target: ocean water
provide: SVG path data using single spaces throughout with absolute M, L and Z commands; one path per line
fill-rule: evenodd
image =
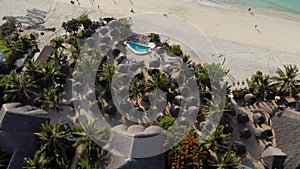
M 213 5 L 215 4 L 219 6 L 222 5 L 224 6 L 237 8 L 242 9 L 246 9 L 251 8 L 255 10 L 259 10 L 264 12 L 279 13 L 283 13 L 292 15 L 300 17 L 300 0 L 198 0 L 198 2 L 206 4 Z

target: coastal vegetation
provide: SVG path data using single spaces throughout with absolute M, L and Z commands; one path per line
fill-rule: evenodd
M 87 15 L 83 15 L 78 18 L 63 22 L 62 26 L 69 34 L 65 37 L 57 37 L 51 40 L 52 53 L 46 62 L 34 62 L 32 58 L 35 50 L 32 48 L 37 48 L 38 40 L 34 35 L 21 36 L 15 32 L 16 26 L 14 21 L 10 20 L 0 27 L 0 49 L 5 55 L 5 61 L 1 62 L 0 87 L 0 105 L 12 102 L 19 102 L 25 105 L 32 105 L 50 112 L 61 112 L 64 103 L 65 91 L 65 85 L 72 80 L 72 72 L 83 46 L 83 41 L 98 29 L 108 23 L 103 19 L 99 21 L 91 21 Z M 191 56 L 184 54 L 180 46 L 176 44 L 161 43 L 159 35 L 152 33 L 147 36 L 159 46 L 167 50 L 183 61 L 194 75 L 201 95 L 201 106 L 197 115 L 197 123 L 205 122 L 210 117 L 222 111 L 223 115 L 220 126 L 210 126 L 215 129 L 211 136 L 205 139 L 200 137 L 199 124 L 194 126 L 178 144 L 166 153 L 166 166 L 171 169 L 188 168 L 229 169 L 239 168 L 242 158 L 231 146 L 229 140 L 232 139 L 230 125 L 236 113 L 230 106 L 230 92 L 227 92 L 225 101 L 220 99 L 212 103 L 212 90 L 228 89 L 227 85 L 223 83 L 228 72 L 219 64 L 202 63 L 198 65 L 191 60 Z M 24 158 L 25 168 L 69 168 L 73 166 L 80 168 L 96 168 L 100 165 L 99 161 L 106 152 L 95 143 L 87 131 L 96 130 L 97 138 L 108 138 L 108 131 L 97 131 L 93 125 L 83 127 L 78 126 L 72 127 L 63 123 L 51 124 L 42 124 L 40 133 L 36 131 L 35 135 L 39 141 L 40 149 L 36 151 L 33 157 Z M 166 93 L 168 106 L 164 110 L 161 117 L 154 124 L 166 129 L 173 125 L 179 114 L 181 93 L 179 87 L 167 73 L 155 68 L 147 68 L 137 74 L 130 83 L 129 90 L 129 98 L 135 108 L 143 114 L 145 110 L 152 109 L 149 105 L 149 93 L 158 88 Z M 277 69 L 277 76 L 266 75 L 258 70 L 247 83 L 249 87 L 233 91 L 233 99 L 242 99 L 249 93 L 253 94 L 255 98 L 265 98 L 270 92 L 280 96 L 296 96 L 300 91 L 299 71 L 297 67 L 289 64 Z M 108 114 L 110 118 L 117 113 L 116 106 L 111 103 L 112 99 L 110 91 L 112 87 L 112 79 L 121 63 L 117 61 L 118 57 L 111 56 L 107 54 L 99 66 L 95 84 L 97 101 L 104 110 L 104 114 Z M 131 23 L 125 19 L 120 19 L 121 26 L 119 32 L 126 35 L 126 30 L 130 29 Z M 25 54 L 30 55 L 21 68 L 16 69 L 14 63 Z M 89 72 L 76 75 L 88 79 Z M 6 164 L 1 155 L 0 166 Z M 217 109 L 224 103 L 225 109 Z M 74 89 L 81 87 L 79 83 Z M 140 100 L 145 101 L 143 105 Z M 211 110 L 210 106 L 216 108 Z M 91 65 L 87 63 L 87 67 Z

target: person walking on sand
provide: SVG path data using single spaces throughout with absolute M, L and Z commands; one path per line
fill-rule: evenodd
M 254 15 L 254 13 L 253 13 L 251 8 L 249 8 L 248 11 L 251 15 Z
M 131 13 L 135 13 L 132 7 L 130 11 Z

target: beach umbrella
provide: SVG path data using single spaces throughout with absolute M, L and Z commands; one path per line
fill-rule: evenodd
M 143 73 L 138 73 L 134 76 L 139 80 L 143 80 L 145 76 L 144 75 Z
M 104 35 L 108 32 L 108 28 L 106 27 L 101 27 L 99 31 L 102 35 Z
M 83 91 L 83 87 L 81 83 L 82 82 L 77 82 L 73 84 L 73 90 L 79 93 Z
M 267 92 L 267 94 L 266 99 L 269 100 L 274 100 L 276 95 L 274 92 L 270 91 L 271 92 Z
M 179 113 L 180 115 L 181 107 L 177 105 L 172 105 L 170 109 L 170 114 L 174 117 L 178 117 Z
M 118 72 L 122 73 L 126 73 L 128 70 L 128 65 L 124 64 L 119 64 L 117 70 Z
M 91 37 L 92 36 L 94 32 L 92 30 L 88 29 L 84 31 L 84 36 L 87 37 Z
M 240 137 L 245 139 L 249 139 L 252 135 L 251 131 L 247 128 L 245 127 L 246 128 L 241 128 L 239 132 L 240 133 Z
M 176 95 L 173 101 L 173 104 L 180 106 L 181 106 L 182 100 L 185 98 L 181 95 L 177 95 L 177 97 Z
M 177 117 L 177 121 L 179 125 L 183 125 L 189 127 L 187 126 L 191 126 L 190 125 L 189 121 L 187 117 L 182 116 L 178 118 Z
M 169 64 L 164 64 L 162 67 L 165 72 L 171 73 L 172 71 L 172 66 Z
M 122 52 L 118 49 L 113 49 L 111 52 L 114 57 L 116 57 Z
M 250 103 L 251 103 L 254 96 L 253 94 L 249 93 L 250 94 L 246 94 L 244 97 L 245 102 L 249 104 Z
M 154 69 L 156 68 L 152 69 L 148 69 L 148 71 L 147 71 L 150 76 L 152 76 L 160 72 L 159 69 Z
M 232 147 L 233 151 L 238 155 L 244 155 L 246 152 L 246 147 L 244 143 L 238 141 L 234 141 Z
M 228 123 L 224 125 L 223 133 L 226 134 L 231 134 L 233 131 L 233 127 L 229 124 Z
M 156 116 L 156 121 L 160 122 L 161 120 L 164 116 L 165 115 L 161 112 L 159 113 L 157 113 Z
M 213 125 L 208 121 L 203 121 L 199 123 L 199 129 L 202 133 L 203 130 L 209 131 L 212 131 L 213 127 Z
M 159 67 L 161 63 L 160 60 L 152 60 L 149 62 L 149 66 L 155 68 Z
M 254 133 L 256 138 L 261 139 L 266 139 L 267 138 L 267 134 L 262 128 L 258 127 L 259 128 L 254 128 Z
M 199 107 L 195 106 L 190 106 L 187 111 L 187 114 L 192 117 L 197 116 L 199 111 Z
M 253 118 L 254 124 L 256 124 L 261 125 L 265 123 L 266 120 L 264 116 L 263 116 L 259 113 L 255 113 L 253 114 Z
M 114 115 L 115 114 L 117 110 L 115 106 L 112 104 L 107 104 L 104 108 L 104 112 L 111 116 L 112 115 Z
M 125 56 L 120 56 L 116 58 L 117 63 L 120 64 L 128 57 Z
M 238 123 L 244 124 L 248 122 L 249 122 L 249 118 L 247 114 L 245 113 L 241 113 L 237 114 L 237 119 Z
M 166 98 L 168 102 L 172 102 L 177 94 L 178 93 L 172 92 L 169 93 L 169 91 L 166 95 Z
M 97 23 L 93 23 L 90 25 L 90 29 L 94 30 L 98 28 L 99 27 Z
M 190 106 L 198 106 L 198 103 L 201 102 L 194 97 L 192 95 L 190 98 L 189 96 L 186 100 L 186 101 L 189 107 Z

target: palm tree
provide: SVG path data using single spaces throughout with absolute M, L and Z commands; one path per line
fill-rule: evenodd
M 109 90 L 110 90 L 112 80 L 117 68 L 112 64 L 104 64 L 102 70 L 98 75 L 100 81 L 104 81 L 108 82 L 106 84 L 106 89 Z
M 272 91 L 273 87 L 270 82 L 270 76 L 266 75 L 262 75 L 264 74 L 260 71 L 257 71 L 252 77 L 250 83 L 250 91 L 256 96 L 264 97 L 264 94 L 269 91 Z
M 99 164 L 99 159 L 101 155 L 102 151 L 101 147 L 95 143 L 93 139 L 98 140 L 96 141 L 101 141 L 101 143 L 106 143 L 108 139 L 107 135 L 105 135 L 109 132 L 105 133 L 107 128 L 104 129 L 106 130 L 101 130 L 96 127 L 96 122 L 82 126 L 84 128 L 82 128 L 78 126 L 73 129 L 72 135 L 75 137 L 79 137 L 79 139 L 74 145 L 74 147 L 77 147 L 77 153 L 79 156 L 79 161 L 78 161 L 81 168 L 87 168 L 96 169 Z
M 0 169 L 6 169 L 8 165 L 10 160 L 10 156 L 7 152 L 2 150 L 1 148 L 0 151 Z
M 144 91 L 144 87 L 139 79 L 135 78 L 134 78 L 131 83 L 129 87 L 129 97 L 131 98 L 135 97 L 136 100 L 138 100 L 138 97 L 141 96 L 142 92 Z
M 74 153 L 74 149 L 72 145 L 73 143 L 70 141 L 71 137 L 71 131 L 68 126 L 62 123 L 57 123 L 59 124 L 42 124 L 42 127 L 40 132 L 34 133 L 38 138 L 40 145 L 41 143 L 41 147 L 40 151 L 42 152 L 51 160 L 49 164 L 50 168 L 56 168 L 67 169 L 69 168 L 70 160 L 72 157 Z
M 42 83 L 45 88 L 49 88 L 56 84 L 60 84 L 64 75 L 60 72 L 60 66 L 54 61 L 50 62 L 47 62 L 47 63 L 43 65 L 43 67 L 40 72 L 41 74 L 42 79 L 41 80 Z
M 71 45 L 70 52 L 71 50 L 71 58 L 75 63 L 78 58 L 82 49 L 83 49 L 83 45 L 80 43 L 79 39 L 75 38 L 77 39 L 74 39 L 70 45 Z
M 220 125 L 222 126 L 217 126 L 214 132 L 210 135 L 209 136 L 206 140 L 203 140 L 201 137 L 200 141 L 206 148 L 212 150 L 214 152 L 219 153 L 223 153 L 227 151 L 228 151 L 229 147 L 228 148 L 229 143 L 227 142 L 230 138 L 230 134 L 224 134 L 223 129 L 224 131 L 224 126 Z
M 39 87 L 36 85 L 36 81 L 29 75 L 23 74 L 18 74 L 12 71 L 9 75 L 4 76 L 4 78 L 1 83 L 5 83 L 4 98 L 4 100 L 14 102 L 20 102 L 24 104 L 32 104 L 34 99 L 38 96 Z
M 26 166 L 25 165 L 24 169 L 45 169 L 49 168 L 50 159 L 46 157 L 45 153 L 43 153 L 39 151 L 37 151 L 34 155 L 33 159 L 29 158 L 24 158 L 24 162 Z
M 44 89 L 44 91 L 43 95 L 40 100 L 37 101 L 41 103 L 41 108 L 45 109 L 46 110 L 53 110 L 58 111 L 62 110 L 61 105 L 62 107 L 62 103 L 63 97 L 64 97 L 66 93 L 65 92 L 59 93 L 57 88 L 53 87 L 49 88 L 51 89 Z
M 236 155 L 234 152 L 228 151 L 230 152 L 225 152 L 224 154 L 218 155 L 217 156 L 216 162 L 211 166 L 217 167 L 217 169 L 240 169 L 240 165 L 239 164 L 241 160 L 241 158 L 237 156 Z
M 287 64 L 289 65 L 284 65 L 284 70 L 278 68 L 276 72 L 277 74 L 277 76 L 272 77 L 273 81 L 274 81 L 274 85 L 278 87 L 279 89 L 279 93 L 285 95 L 293 96 L 297 94 L 299 91 L 300 84 L 300 80 L 298 79 L 299 73 L 299 71 L 296 65 Z
M 154 89 L 159 88 L 164 91 L 167 91 L 169 86 L 169 84 L 168 77 L 159 72 L 159 73 L 154 74 L 152 77 L 152 79 L 148 79 L 147 82 L 146 87 L 146 91 L 150 91 Z

